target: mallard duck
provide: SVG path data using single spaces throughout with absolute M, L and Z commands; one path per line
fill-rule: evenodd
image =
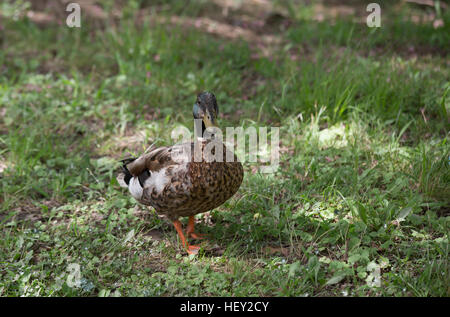
M 137 158 L 129 158 L 122 161 L 122 171 L 117 177 L 119 184 L 128 189 L 131 195 L 140 203 L 153 207 L 157 213 L 165 216 L 172 221 L 179 236 L 183 246 L 189 254 L 197 254 L 199 246 L 189 244 L 183 232 L 179 217 L 189 217 L 186 232 L 188 238 L 200 239 L 204 237 L 194 231 L 194 215 L 211 210 L 221 205 L 235 194 L 241 185 L 244 173 L 242 165 L 233 153 L 229 151 L 221 141 L 215 139 L 213 133 L 211 138 L 198 137 L 194 142 L 180 144 L 168 147 L 161 147 L 155 148 Z M 215 95 L 209 92 L 203 92 L 198 95 L 193 108 L 193 117 L 202 123 L 202 135 L 208 127 L 216 127 L 216 119 L 219 111 Z M 218 159 L 214 155 L 218 145 L 223 148 L 222 159 Z M 231 162 L 225 158 L 234 158 Z

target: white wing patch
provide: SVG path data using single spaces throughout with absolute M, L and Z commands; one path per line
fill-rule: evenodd
M 142 199 L 144 189 L 149 192 L 153 192 L 154 189 L 159 195 L 169 183 L 170 185 L 171 177 L 174 175 L 181 172 L 182 177 L 186 177 L 187 164 L 183 164 L 171 169 L 170 175 L 167 175 L 167 168 L 163 168 L 156 172 L 151 172 L 150 178 L 147 178 L 144 184 L 144 188 L 140 185 L 138 177 L 131 177 L 128 187 L 129 191 L 134 198 L 138 200 Z M 189 179 L 184 178 L 184 187 L 188 187 L 189 187 L 191 183 Z M 187 191 L 187 188 L 183 189 Z
M 129 185 L 128 187 L 131 194 L 134 198 L 139 199 L 141 198 L 143 193 L 143 189 L 139 182 L 139 181 L 138 177 L 132 177 L 130 180 Z
M 145 181 L 144 186 L 144 187 L 149 189 L 151 193 L 154 188 L 158 194 L 159 193 L 160 193 L 170 181 L 170 177 L 166 175 L 166 168 L 163 168 L 157 172 L 152 172 L 150 177 Z

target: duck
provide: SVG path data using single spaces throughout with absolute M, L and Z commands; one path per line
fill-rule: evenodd
M 203 234 L 196 233 L 194 229 L 195 221 L 195 215 L 212 210 L 220 206 L 233 196 L 238 190 L 243 180 L 244 174 L 243 166 L 234 153 L 225 146 L 214 129 L 218 129 L 217 120 L 219 109 L 215 95 L 207 90 L 198 94 L 193 107 L 194 127 L 200 132 L 201 126 L 201 135 L 196 134 L 193 141 L 174 145 L 151 148 L 148 152 L 138 157 L 131 157 L 120 161 L 122 169 L 117 176 L 118 183 L 122 187 L 127 188 L 132 197 L 141 204 L 153 207 L 157 214 L 164 216 L 172 222 L 178 234 L 183 248 L 190 254 L 197 254 L 200 248 L 198 245 L 189 244 L 188 238 L 201 239 L 205 238 Z M 180 221 L 180 217 L 189 217 L 185 235 Z

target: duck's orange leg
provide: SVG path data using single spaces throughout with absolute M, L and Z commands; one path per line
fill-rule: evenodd
M 203 238 L 207 235 L 196 233 L 194 232 L 195 220 L 194 216 L 190 216 L 189 219 L 186 234 L 187 232 L 188 237 L 191 237 L 195 239 L 205 239 Z
M 173 223 L 174 226 L 180 238 L 181 242 L 183 246 L 189 254 L 197 254 L 200 247 L 193 245 L 189 245 L 182 231 L 182 225 L 180 221 L 179 220 L 175 220 Z

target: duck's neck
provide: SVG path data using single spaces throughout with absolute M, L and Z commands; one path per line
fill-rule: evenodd
M 197 120 L 199 119 L 195 120 L 194 121 L 194 130 L 195 128 L 194 134 L 196 137 L 197 138 L 203 138 L 205 134 L 206 128 L 205 124 L 204 124 L 203 120 Z
M 201 137 L 203 137 L 205 133 L 206 129 L 206 127 L 202 119 L 202 126 Z
M 195 120 L 194 123 L 195 123 L 194 126 L 195 132 L 194 130 L 194 135 L 198 140 L 198 138 L 202 138 L 215 139 L 215 135 L 216 134 L 207 132 L 205 136 L 206 127 L 203 121 L 204 120 Z

